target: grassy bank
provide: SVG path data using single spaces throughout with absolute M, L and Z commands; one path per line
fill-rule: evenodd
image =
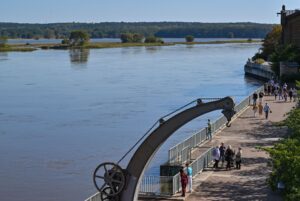
M 286 201 L 296 201 L 300 200 L 300 108 L 299 106 L 292 111 L 291 111 L 287 119 L 280 124 L 288 127 L 290 131 L 288 138 L 282 140 L 278 143 L 272 148 L 266 149 L 270 154 L 272 161 L 273 166 L 273 170 L 271 174 L 269 179 L 269 183 L 272 189 L 275 190 L 277 189 L 278 181 L 284 184 L 283 194 Z M 298 82 L 298 87 L 300 87 L 300 82 Z
M 0 51 L 2 52 L 17 51 L 21 51 L 25 52 L 32 51 L 39 49 L 62 49 L 83 48 L 92 49 L 111 48 L 132 47 L 142 47 L 157 46 L 161 46 L 184 45 L 193 45 L 210 44 L 214 44 L 245 43 L 255 43 L 262 42 L 259 40 L 251 40 L 251 41 L 244 39 L 246 40 L 235 40 L 219 41 L 197 42 L 181 42 L 159 43 L 132 43 L 110 42 L 99 42 L 89 43 L 85 45 L 78 47 L 71 47 L 67 45 L 61 44 L 31 44 L 23 45 L 25 44 L 11 45 L 7 45 L 4 47 L 0 47 Z
M 37 50 L 38 49 L 34 47 L 18 46 L 12 46 L 8 45 L 4 47 L 0 47 L 0 52 L 29 52 Z
M 259 40 L 228 40 L 224 41 L 215 41 L 199 42 L 175 42 L 175 44 L 227 44 L 227 43 L 229 44 L 234 43 L 232 44 L 241 43 L 260 43 L 263 41 Z

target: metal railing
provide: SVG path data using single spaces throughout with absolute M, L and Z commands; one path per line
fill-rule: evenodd
M 300 11 L 298 10 L 285 10 L 284 12 L 286 15 L 287 16 L 294 14 L 295 13 Z
M 102 195 L 98 192 L 88 198 L 83 201 L 102 201 L 101 196 Z
M 169 158 L 168 160 L 169 164 L 181 164 L 188 160 L 189 159 L 187 155 L 186 153 L 185 155 L 185 150 L 190 150 L 200 144 L 206 141 L 206 132 L 207 134 L 206 128 L 201 129 L 201 130 L 194 134 L 193 135 L 182 142 L 171 148 L 168 152 Z M 214 124 L 212 124 L 212 131 L 214 128 Z
M 187 150 L 192 151 L 192 149 L 202 144 L 206 141 L 206 135 L 207 131 L 206 128 L 203 128 L 182 142 L 176 145 L 169 149 L 168 154 L 168 163 L 171 164 L 182 164 L 190 160 L 191 158 L 190 159 L 191 154 L 187 154 Z M 235 106 L 236 116 L 240 115 L 240 113 L 250 105 L 253 93 L 256 92 L 264 91 L 264 86 L 261 86 Z M 224 116 L 221 116 L 211 124 L 212 132 L 212 136 L 225 127 L 227 120 Z
M 139 194 L 142 195 L 166 195 L 172 195 L 173 191 L 173 187 L 172 183 L 173 181 L 173 177 L 171 176 L 144 176 L 140 184 Z

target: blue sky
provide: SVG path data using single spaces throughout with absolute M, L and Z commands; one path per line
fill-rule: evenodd
M 97 22 L 128 21 L 132 22 L 143 21 L 181 21 L 204 22 L 248 22 L 271 23 L 279 23 L 280 19 L 275 15 L 281 8 L 282 4 L 286 5 L 287 9 L 293 9 L 300 8 L 300 0 L 208 0 L 119 0 L 0 0 L 1 9 L 0 14 L 0 22 L 16 22 L 39 23 L 66 22 Z

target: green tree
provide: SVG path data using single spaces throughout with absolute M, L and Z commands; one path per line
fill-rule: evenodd
M 163 43 L 165 42 L 161 39 L 154 36 L 150 36 L 146 37 L 144 42 L 147 43 Z
M 185 38 L 186 42 L 193 42 L 194 40 L 194 36 L 190 35 L 187 35 Z
M 277 25 L 273 27 L 272 31 L 268 33 L 263 41 L 262 48 L 261 47 L 262 52 L 260 55 L 260 57 L 266 60 L 269 60 L 269 58 L 274 51 L 275 53 L 275 51 L 277 47 L 280 43 L 281 38 L 282 28 L 280 25 Z
M 72 31 L 70 34 L 69 41 L 70 45 L 75 46 L 82 46 L 88 42 L 89 40 L 89 36 L 87 32 L 85 31 L 79 30 L 75 30 L 77 31 Z
M 121 42 L 124 43 L 141 43 L 143 41 L 144 37 L 142 34 L 134 33 L 122 33 L 120 36 Z
M 7 45 L 8 38 L 4 36 L 3 36 L 1 37 L 0 38 L 0 47 L 6 47 Z
M 120 36 L 121 42 L 123 43 L 127 43 L 132 42 L 133 38 L 133 35 L 130 33 L 122 33 Z
M 296 62 L 300 64 L 300 49 L 297 47 L 293 45 L 289 44 L 290 45 L 281 46 L 283 45 L 277 45 L 274 51 L 270 56 L 270 59 L 272 63 L 272 70 L 277 74 L 275 75 L 280 75 L 280 62 Z
M 144 42 L 147 43 L 156 43 L 157 39 L 155 36 L 149 36 L 147 37 L 146 37 Z
M 144 36 L 142 34 L 138 34 L 136 33 L 132 35 L 132 42 L 136 43 L 140 43 L 143 42 Z

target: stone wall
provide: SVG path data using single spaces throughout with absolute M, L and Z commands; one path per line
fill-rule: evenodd
M 268 81 L 268 80 L 276 78 L 276 77 L 275 73 L 271 70 L 271 66 L 269 65 L 258 64 L 250 61 L 248 61 L 244 67 L 244 69 L 245 75 L 246 75 L 257 78 L 263 80 Z
M 280 62 L 280 76 L 285 75 L 289 75 L 299 73 L 299 65 L 295 62 Z

